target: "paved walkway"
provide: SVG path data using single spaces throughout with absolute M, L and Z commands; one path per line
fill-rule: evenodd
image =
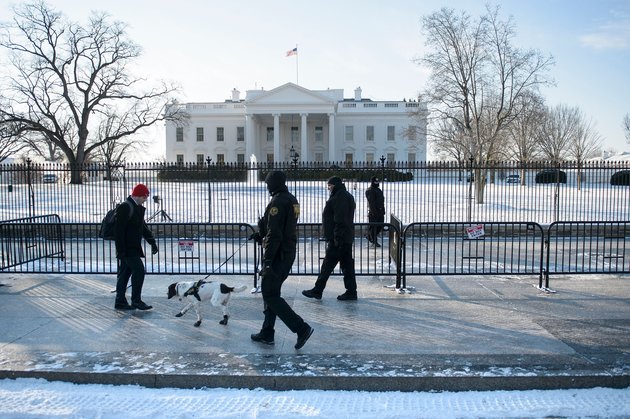
M 342 303 L 335 298 L 343 291 L 341 277 L 332 277 L 321 301 L 306 299 L 299 291 L 313 286 L 314 277 L 289 277 L 282 294 L 316 331 L 301 351 L 294 350 L 295 336 L 279 321 L 273 347 L 252 342 L 248 336 L 259 329 L 262 319 L 262 296 L 250 293 L 251 277 L 227 276 L 216 278 L 230 285 L 247 285 L 249 290 L 231 297 L 231 316 L 228 326 L 220 326 L 221 310 L 206 304 L 203 308 L 204 321 L 199 328 L 193 327 L 195 316 L 193 311 L 180 318 L 173 317 L 183 305 L 178 300 L 166 298 L 167 284 L 179 280 L 197 280 L 197 276 L 146 276 L 143 299 L 155 308 L 150 311 L 121 312 L 113 309 L 114 275 L 66 275 L 2 274 L 0 292 L 0 377 L 35 377 L 83 383 L 138 384 L 149 387 L 217 387 L 285 389 L 430 390 L 503 390 L 630 386 L 630 276 L 559 276 L 551 278 L 551 286 L 557 293 L 543 293 L 533 286 L 539 282 L 536 277 L 408 277 L 407 285 L 417 288 L 413 294 L 399 294 L 388 287 L 390 279 L 359 277 L 359 301 Z

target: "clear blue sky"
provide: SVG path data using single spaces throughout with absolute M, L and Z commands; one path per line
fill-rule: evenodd
M 233 87 L 241 91 L 257 88 L 271 89 L 287 82 L 296 82 L 309 89 L 344 88 L 346 97 L 352 97 L 356 86 L 362 87 L 363 96 L 377 100 L 398 100 L 417 96 L 425 86 L 427 74 L 412 59 L 422 56 L 425 49 L 420 22 L 421 17 L 446 6 L 478 16 L 484 10 L 486 2 L 469 0 L 322 0 L 315 2 L 296 0 L 247 0 L 229 1 L 195 0 L 168 1 L 158 0 L 110 0 L 103 2 L 80 0 L 48 0 L 72 19 L 84 22 L 89 10 L 105 10 L 114 18 L 129 24 L 129 37 L 143 47 L 143 57 L 138 63 L 137 73 L 150 78 L 176 81 L 182 88 L 181 102 L 221 101 L 228 98 Z M 592 119 L 604 140 L 604 148 L 619 151 L 630 151 L 623 134 L 622 117 L 630 111 L 630 0 L 507 0 L 500 3 L 503 16 L 513 15 L 517 28 L 518 46 L 538 49 L 555 57 L 556 64 L 551 72 L 558 85 L 544 90 L 549 105 L 563 104 L 580 107 L 587 117 Z M 0 0 L 0 15 L 4 21 L 11 16 L 10 5 L 16 1 Z M 286 57 L 286 51 L 298 45 L 298 57 Z M 163 148 L 162 130 L 156 130 L 157 146 Z

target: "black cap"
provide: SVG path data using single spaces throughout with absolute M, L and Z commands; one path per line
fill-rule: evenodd
M 332 176 L 334 177 L 329 178 L 327 182 L 327 184 L 337 186 L 342 185 L 342 183 L 343 183 L 341 178 L 337 176 Z
M 371 178 L 371 183 L 377 183 L 379 182 L 378 177 L 374 176 L 372 177 Z
M 273 171 L 268 173 L 266 177 L 265 182 L 270 192 L 275 192 L 279 190 L 285 186 L 286 180 L 286 174 L 281 171 Z

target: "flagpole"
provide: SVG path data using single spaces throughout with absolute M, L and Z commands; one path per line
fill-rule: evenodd
M 296 81 L 296 85 L 300 86 L 299 85 L 299 64 L 298 66 L 299 55 L 298 44 L 296 44 Z

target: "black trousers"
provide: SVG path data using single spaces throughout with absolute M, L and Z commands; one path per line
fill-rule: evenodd
M 357 288 L 355 272 L 354 260 L 352 256 L 352 244 L 345 244 L 341 246 L 336 246 L 331 242 L 328 241 L 324 259 L 321 266 L 319 275 L 313 288 L 322 293 L 330 276 L 337 264 L 339 263 L 343 275 L 344 285 L 347 291 L 356 293 Z
M 302 331 L 306 324 L 302 318 L 297 314 L 293 310 L 281 295 L 281 289 L 284 282 L 287 278 L 296 255 L 291 255 L 286 255 L 281 259 L 274 261 L 269 271 L 265 272 L 261 280 L 261 288 L 264 305 L 264 319 L 261 332 L 270 337 L 274 337 L 275 324 L 277 316 L 294 334 Z
M 131 286 L 132 290 L 131 295 L 131 302 L 136 303 L 140 302 L 145 275 L 145 267 L 140 256 L 136 256 L 134 257 L 126 257 L 119 260 L 116 289 L 116 303 L 122 303 L 126 302 L 126 291 L 129 280 L 131 277 Z
M 376 242 L 378 235 L 382 230 L 382 225 L 368 225 L 368 231 L 367 235 L 368 241 L 372 242 Z M 377 215 L 373 215 L 368 212 L 368 222 L 373 223 L 384 223 L 384 216 Z

